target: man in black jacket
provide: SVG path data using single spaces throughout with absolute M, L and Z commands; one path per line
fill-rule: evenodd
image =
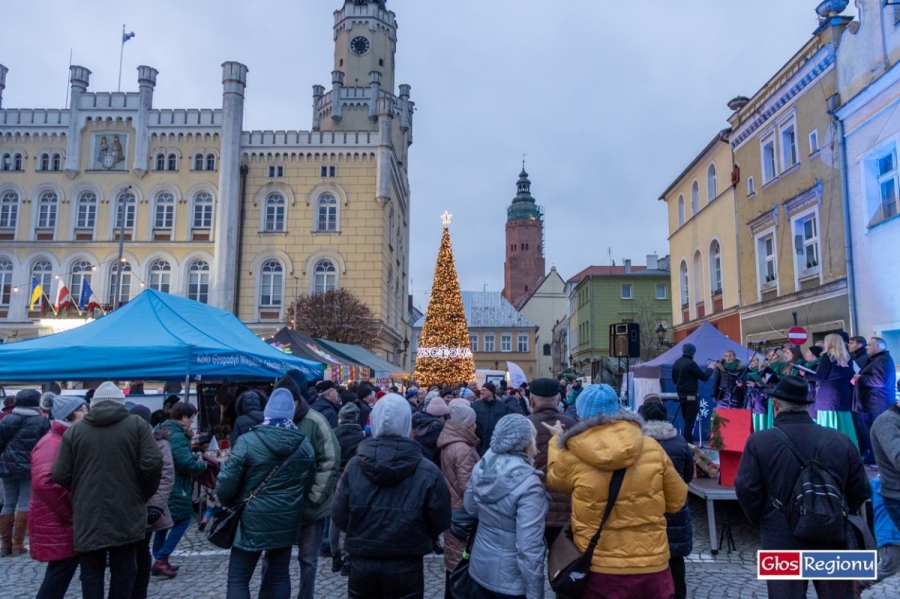
M 874 336 L 869 342 L 866 348 L 868 359 L 861 371 L 854 376 L 855 386 L 854 390 L 853 417 L 861 454 L 865 463 L 874 465 L 875 461 L 871 445 L 870 432 L 874 420 L 894 403 L 896 395 L 896 374 L 895 365 L 883 339 Z
M 406 400 L 399 395 L 388 394 L 376 403 L 370 418 L 373 437 L 362 442 L 358 448 L 357 456 L 351 459 L 341 478 L 334 500 L 332 515 L 334 523 L 347 533 L 345 544 L 347 552 L 353 557 L 349 575 L 348 595 L 351 599 L 390 596 L 418 599 L 424 597 L 423 556 L 432 552 L 432 540 L 450 527 L 451 514 L 449 489 L 439 468 L 424 458 L 418 444 L 409 438 L 411 430 L 411 414 Z
M 672 369 L 672 378 L 675 383 L 684 423 L 683 434 L 688 443 L 694 444 L 693 430 L 699 410 L 698 381 L 707 381 L 713 373 L 712 366 L 707 367 L 705 371 L 700 369 L 693 358 L 696 352 L 696 347 L 692 344 L 688 343 L 683 346 L 683 356 L 674 362 Z
M 803 378 L 785 375 L 772 393 L 775 415 L 774 428 L 753 433 L 748 440 L 740 462 L 735 484 L 738 501 L 751 522 L 760 526 L 762 549 L 776 550 L 829 549 L 835 550 L 846 549 L 845 545 L 815 543 L 794 537 L 786 513 L 775 506 L 774 500 L 789 507 L 794 486 L 801 472 L 801 463 L 788 445 L 785 434 L 806 460 L 815 459 L 838 483 L 851 513 L 855 513 L 872 494 L 868 479 L 858 452 L 852 441 L 844 434 L 836 430 L 819 426 L 808 415 L 808 386 Z M 768 580 L 768 599 L 797 599 L 807 597 L 808 580 L 774 581 Z M 835 580 L 815 580 L 814 584 L 819 597 L 853 597 L 853 581 Z
M 497 389 L 492 382 L 485 382 L 481 389 L 481 399 L 471 405 L 476 414 L 476 434 L 480 440 L 477 450 L 482 457 L 490 447 L 491 440 L 495 426 L 500 419 L 510 413 L 509 407 L 502 401 L 498 401 L 495 394 Z
M 861 336 L 853 336 L 848 340 L 847 347 L 851 357 L 860 370 L 864 368 L 868 362 L 867 345 L 867 340 Z
M 321 381 L 316 384 L 318 395 L 315 401 L 310 404 L 310 407 L 324 416 L 334 430 L 338 425 L 338 410 L 342 407 L 340 397 L 336 388 L 332 381 Z

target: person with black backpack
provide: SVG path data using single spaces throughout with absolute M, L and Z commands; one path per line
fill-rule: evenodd
M 770 395 L 774 402 L 775 419 L 773 428 L 756 432 L 749 437 L 741 459 L 735 484 L 738 501 L 751 522 L 760 526 L 762 550 L 839 550 L 848 548 L 846 537 L 846 516 L 857 512 L 872 493 L 859 453 L 851 439 L 839 431 L 817 425 L 807 411 L 810 403 L 807 383 L 800 377 L 784 375 Z M 767 580 L 768 599 L 806 599 L 808 580 Z M 815 580 L 814 585 L 819 598 L 853 597 L 853 580 Z

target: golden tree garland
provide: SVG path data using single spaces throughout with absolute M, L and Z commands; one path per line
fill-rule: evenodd
M 474 380 L 475 366 L 470 349 L 469 333 L 453 256 L 448 225 L 449 215 L 445 214 L 442 239 L 435 268 L 431 295 L 422 332 L 420 336 L 414 374 L 414 379 L 426 387 L 435 384 L 449 384 Z

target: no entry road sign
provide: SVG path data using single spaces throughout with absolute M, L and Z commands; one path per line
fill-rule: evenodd
M 793 344 L 799 346 L 804 344 L 808 339 L 808 332 L 802 327 L 796 326 L 789 329 L 787 336 L 789 341 Z

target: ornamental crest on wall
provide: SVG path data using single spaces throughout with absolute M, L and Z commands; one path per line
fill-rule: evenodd
M 124 134 L 96 134 L 93 139 L 93 144 L 91 170 L 126 170 L 124 163 L 126 157 L 128 136 Z

